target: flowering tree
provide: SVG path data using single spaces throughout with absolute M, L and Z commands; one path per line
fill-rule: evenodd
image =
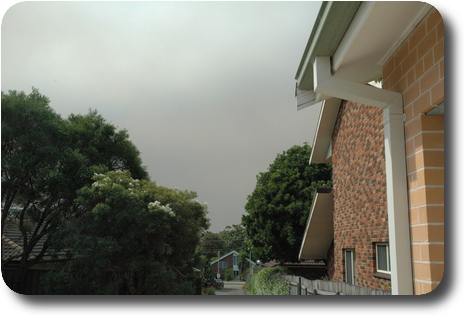
M 81 189 L 78 193 L 77 203 L 82 205 L 88 209 L 85 215 L 68 222 L 66 228 L 54 235 L 56 245 L 62 248 L 68 248 L 73 258 L 68 266 L 58 273 L 49 274 L 45 279 L 46 287 L 49 293 L 62 294 L 188 294 L 193 292 L 193 269 L 191 264 L 201 232 L 209 226 L 206 216 L 206 206 L 194 200 L 196 193 L 169 189 L 161 187 L 150 181 L 133 179 L 127 171 L 115 171 L 104 174 L 94 174 L 94 183 Z
M 113 170 L 130 170 L 133 177 L 140 179 L 148 179 L 148 173 L 142 165 L 139 151 L 130 140 L 127 130 L 119 130 L 95 111 L 91 111 L 86 115 L 72 115 L 67 119 L 63 119 L 49 106 L 50 100 L 33 87 L 31 94 L 15 91 L 1 92 L 1 177 L 2 183 L 1 206 L 2 210 L 1 223 L 2 237 L 7 230 L 19 231 L 21 235 L 18 245 L 22 246 L 22 251 L 2 258 L 2 268 L 10 267 L 17 268 L 17 273 L 7 281 L 8 287 L 17 292 L 22 294 L 27 286 L 27 270 L 42 260 L 44 255 L 48 255 L 49 235 L 62 228 L 62 223 L 80 212 L 84 208 L 74 203 L 76 191 L 91 182 L 92 175 L 96 172 L 102 173 Z

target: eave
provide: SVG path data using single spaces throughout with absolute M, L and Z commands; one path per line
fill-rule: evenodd
M 312 204 L 311 212 L 308 220 L 299 255 L 299 260 L 310 259 L 326 259 L 329 248 L 334 238 L 333 219 L 333 196 L 331 188 L 318 188 Z

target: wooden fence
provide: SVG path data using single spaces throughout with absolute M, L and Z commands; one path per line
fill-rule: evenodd
M 298 276 L 288 275 L 284 275 L 283 278 L 289 283 L 289 295 L 391 295 L 391 291 L 386 290 L 374 289 L 351 285 L 344 282 L 319 280 L 309 280 Z

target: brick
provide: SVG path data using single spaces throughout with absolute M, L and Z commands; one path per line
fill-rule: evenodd
M 417 116 L 421 114 L 425 113 L 431 110 L 433 107 L 431 104 L 431 94 L 428 90 L 427 92 L 423 94 L 417 99 L 413 103 L 413 115 Z
M 382 110 L 357 103 L 344 101 L 341 106 L 338 118 L 333 132 L 332 147 L 334 199 L 334 241 L 333 268 L 331 279 L 339 281 L 344 281 L 343 248 L 355 248 L 358 267 L 357 284 L 374 288 L 380 288 L 378 279 L 372 276 L 375 271 L 374 257 L 375 247 L 372 242 L 381 239 L 388 240 L 388 217 L 386 201 L 386 185 L 384 151 L 383 116 Z
M 432 49 L 437 41 L 437 33 L 436 29 L 432 29 L 423 39 L 418 45 L 416 49 L 417 49 L 418 55 L 419 60 L 421 58 L 428 52 Z
M 413 49 L 417 47 L 417 46 L 422 40 L 426 34 L 426 25 L 423 23 L 421 23 L 413 32 L 409 38 L 409 45 L 410 49 Z
M 436 10 L 432 10 L 434 11 L 427 17 L 426 27 L 426 31 L 428 32 L 432 32 L 430 31 L 437 26 L 440 21 L 442 21 L 442 17 L 440 13 Z
M 440 132 L 436 133 L 422 133 L 421 138 L 422 142 L 421 144 L 424 149 L 444 149 L 444 141 L 445 141 L 443 132 Z
M 406 56 L 401 64 L 401 70 L 403 73 L 407 73 L 409 70 L 413 68 L 420 58 L 418 57 L 418 53 L 417 49 L 414 49 Z
M 443 102 L 444 102 L 444 96 L 445 92 L 444 81 L 442 78 L 436 85 L 432 87 L 431 92 L 431 104 L 434 105 L 438 105 Z
M 416 278 L 427 281 L 441 281 L 443 275 L 444 269 L 444 265 L 442 264 L 431 264 L 425 263 L 418 262 L 414 263 L 414 273 Z
M 423 115 L 419 117 L 421 123 L 422 129 L 422 130 L 427 131 L 443 131 L 444 129 L 444 116 L 442 115 Z
M 430 89 L 436 84 L 437 84 L 440 79 L 439 67 L 440 66 L 436 65 L 435 66 L 425 73 L 421 79 L 419 80 L 420 84 L 420 90 L 422 94 L 429 90 Z
M 409 139 L 417 135 L 422 132 L 422 121 L 419 116 L 407 122 L 405 130 L 406 139 Z
M 442 39 L 436 44 L 433 50 L 433 59 L 434 63 L 435 63 L 439 62 L 443 57 L 444 59 L 444 39 Z
M 422 152 L 423 156 L 423 165 L 419 166 L 421 167 L 444 167 L 444 151 L 424 151 Z
M 391 73 L 392 73 L 395 68 L 395 63 L 394 58 L 391 58 L 384 66 L 382 70 L 382 74 L 383 78 L 385 78 L 389 77 Z
M 413 103 L 413 101 L 417 99 L 420 95 L 420 86 L 418 82 L 414 84 L 408 89 L 403 93 L 403 100 L 405 105 L 408 105 Z
M 420 260 L 425 261 L 444 262 L 444 244 L 421 244 L 420 246 L 419 244 L 420 256 Z

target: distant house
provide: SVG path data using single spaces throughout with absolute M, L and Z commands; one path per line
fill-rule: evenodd
M 4 280 L 8 287 L 17 292 L 23 294 L 43 294 L 40 282 L 41 276 L 50 270 L 57 270 L 67 260 L 65 252 L 53 252 L 49 250 L 44 253 L 43 257 L 29 268 L 26 273 L 26 282 L 20 285 L 15 282 L 17 275 L 20 262 L 20 257 L 23 252 L 22 244 L 23 242 L 23 234 L 17 229 L 8 228 L 2 231 L 2 238 L 1 242 L 2 248 L 2 275 Z M 40 256 L 47 237 L 43 237 L 36 245 L 28 257 L 28 261 L 35 260 Z
M 296 97 L 298 110 L 323 102 L 309 163 L 333 163 L 333 190 L 317 190 L 313 203 L 300 252 L 300 259 L 325 259 L 328 264 L 328 274 L 331 281 L 343 281 L 357 285 L 375 288 L 386 284 L 394 295 L 426 294 L 435 289 L 442 279 L 444 268 L 444 27 L 440 13 L 428 3 L 416 1 L 397 2 L 393 1 L 378 2 L 332 1 L 323 3 L 296 75 L 297 84 Z M 382 78 L 382 88 L 368 86 L 369 82 Z
M 238 277 L 245 269 L 249 268 L 253 268 L 256 264 L 256 263 L 247 258 L 246 261 L 247 266 L 240 266 L 239 261 L 239 253 L 234 250 L 210 263 L 212 274 L 219 274 L 221 279 L 225 279 L 225 274 L 227 269 L 232 269 L 234 277 Z

